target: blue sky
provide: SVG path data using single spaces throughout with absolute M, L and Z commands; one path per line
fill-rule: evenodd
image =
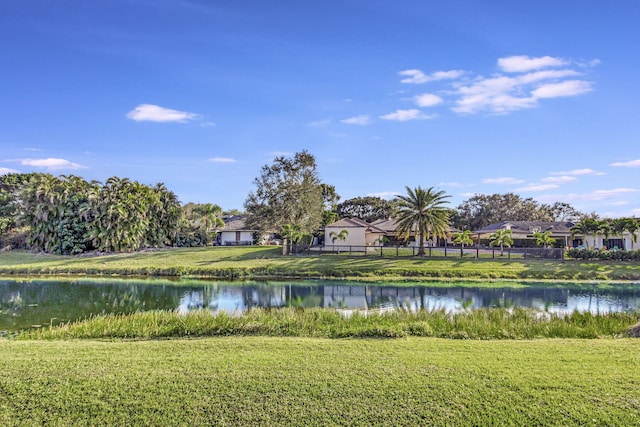
M 408 186 L 436 187 L 450 194 L 453 207 L 476 193 L 515 193 L 547 203 L 565 201 L 586 212 L 595 211 L 604 216 L 640 215 L 639 78 L 640 2 L 635 0 L 603 1 L 416 1 L 412 0 L 260 1 L 112 0 L 105 2 L 3 0 L 0 5 L 0 173 L 35 171 L 76 175 L 101 181 L 115 175 L 150 184 L 163 182 L 184 202 L 215 202 L 226 209 L 241 208 L 261 167 L 277 156 L 307 149 L 316 156 L 321 180 L 335 186 L 342 199 L 369 195 L 392 196 Z

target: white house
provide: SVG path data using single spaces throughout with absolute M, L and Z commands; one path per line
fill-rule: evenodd
M 222 218 L 225 224 L 224 228 L 219 230 L 217 240 L 220 245 L 228 246 L 245 245 L 253 245 L 254 238 L 253 237 L 258 230 L 248 229 L 246 226 L 246 217 L 237 215 L 227 216 Z

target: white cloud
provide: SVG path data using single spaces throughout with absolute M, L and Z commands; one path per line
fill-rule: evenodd
M 25 166 L 29 166 L 47 169 L 50 170 L 57 170 L 68 169 L 72 170 L 83 169 L 87 167 L 76 163 L 74 163 L 64 159 L 54 158 L 47 158 L 45 159 L 24 159 L 20 160 L 20 163 Z
M 208 121 L 200 124 L 201 127 L 214 127 L 217 125 L 214 122 Z
M 606 175 L 602 172 L 597 171 L 587 168 L 584 168 L 580 169 L 576 169 L 568 171 L 553 172 L 549 174 L 551 175 L 558 176 L 556 175 L 564 176 L 562 175 L 569 176 L 573 176 L 590 175 L 599 176 Z
M 371 122 L 369 115 L 359 115 L 357 116 L 356 116 L 341 120 L 341 123 L 349 124 L 354 125 L 358 125 L 362 126 L 370 124 Z
M 197 114 L 170 109 L 150 104 L 140 104 L 131 111 L 127 113 L 126 117 L 132 120 L 137 121 L 168 122 L 178 122 L 180 123 L 189 121 L 198 118 Z
M 544 191 L 546 190 L 558 188 L 558 185 L 554 184 L 531 184 L 526 186 L 518 188 L 515 191 L 529 192 Z
M 456 79 L 460 77 L 465 73 L 461 70 L 437 71 L 432 73 L 428 75 L 417 69 L 410 69 L 408 70 L 400 71 L 398 75 L 404 76 L 408 76 L 408 78 L 402 79 L 400 83 L 417 84 L 424 83 L 432 81 Z
M 219 163 L 235 163 L 236 161 L 236 160 L 232 158 L 222 157 L 214 157 L 209 159 L 210 162 Z
M 536 106 L 538 101 L 533 97 L 529 96 L 515 96 L 519 91 L 519 83 L 518 79 L 504 76 L 500 76 L 487 79 L 482 78 L 478 79 L 470 85 L 459 87 L 457 92 L 461 97 L 456 101 L 456 105 L 452 110 L 459 113 L 473 113 L 485 110 L 499 114 Z
M 25 151 L 38 152 L 43 150 L 39 148 L 29 147 L 24 147 Z
M 573 176 L 562 175 L 560 176 L 556 176 L 543 178 L 541 181 L 547 183 L 559 183 L 557 184 L 571 182 L 578 180 Z
M 489 178 L 483 179 L 482 183 L 489 184 L 512 184 L 512 185 L 525 183 L 524 182 L 524 180 L 514 178 L 510 177 L 501 177 L 497 178 Z
M 539 200 L 544 202 L 550 200 L 561 200 L 569 203 L 578 202 L 598 202 L 598 203 L 622 197 L 626 195 L 637 193 L 640 190 L 628 188 L 615 188 L 617 189 L 603 190 L 597 190 L 587 193 L 577 194 L 579 193 L 574 193 L 559 195 L 539 197 Z M 613 203 L 611 201 L 607 204 Z
M 367 194 L 367 197 L 378 197 L 384 199 L 390 199 L 396 197 L 396 196 L 401 194 L 402 193 L 391 191 L 385 191 L 387 192 L 383 192 L 371 193 Z
M 426 93 L 416 96 L 414 99 L 416 104 L 421 107 L 429 107 L 437 105 L 442 103 L 444 99 L 434 94 Z
M 394 112 L 385 115 L 379 116 L 381 119 L 386 120 L 400 121 L 402 122 L 412 120 L 426 120 L 435 118 L 435 115 L 428 115 L 424 114 L 419 110 L 415 109 L 403 110 L 399 109 Z
M 579 80 L 568 80 L 562 82 L 545 84 L 532 91 L 531 94 L 536 98 L 550 98 L 570 96 L 575 96 L 590 92 L 592 89 L 592 83 L 590 82 Z
M 8 168 L 0 167 L 0 175 L 3 175 L 15 173 L 19 173 L 19 171 L 12 169 Z
M 519 56 L 514 56 L 499 58 L 498 61 L 498 66 L 502 71 L 515 73 L 516 72 L 527 72 L 527 71 L 553 67 L 557 67 L 566 65 L 570 62 L 562 58 L 546 56 L 540 57 L 531 57 L 524 55 Z
M 633 160 L 625 162 L 617 162 L 610 164 L 610 166 L 617 167 L 640 167 L 640 159 L 635 159 L 637 160 Z
M 283 151 L 276 151 L 269 153 L 271 156 L 282 157 L 292 156 L 294 154 L 293 152 Z

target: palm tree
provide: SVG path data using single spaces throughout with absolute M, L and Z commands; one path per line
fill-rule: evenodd
M 612 231 L 612 225 L 610 221 L 606 219 L 603 220 L 598 222 L 598 227 L 596 233 L 596 237 L 598 233 L 599 234 L 602 234 L 605 240 L 608 240 L 610 235 Z M 594 248 L 595 246 L 595 237 L 594 239 Z
M 496 246 L 500 246 L 501 252 L 500 256 L 503 256 L 503 252 L 504 246 L 510 247 L 514 242 L 512 237 L 512 231 L 509 229 L 501 229 L 499 230 L 489 236 L 491 240 L 489 244 L 491 247 Z
M 281 227 L 281 234 L 285 240 L 283 247 L 283 254 L 288 254 L 292 252 L 293 244 L 300 240 L 303 235 L 300 225 L 296 224 L 286 224 Z
M 542 232 L 537 232 L 533 233 L 533 237 L 535 240 L 537 245 L 539 245 L 546 249 L 547 248 L 552 245 L 556 242 L 556 239 L 551 237 L 551 232 L 552 231 L 549 230 Z
M 418 255 L 422 257 L 425 253 L 424 244 L 425 239 L 431 235 L 435 237 L 445 237 L 447 232 L 450 210 L 443 205 L 449 202 L 445 199 L 451 196 L 445 195 L 444 191 L 436 191 L 431 187 L 425 190 L 419 186 L 414 189 L 406 187 L 407 195 L 400 195 L 396 197 L 397 205 L 397 220 L 399 233 L 403 234 L 407 236 L 417 229 L 419 242 L 419 248 Z
M 455 244 L 459 244 L 461 245 L 460 254 L 462 258 L 464 254 L 463 250 L 465 245 L 471 245 L 473 244 L 473 240 L 471 237 L 471 230 L 465 230 L 461 232 L 453 234 L 453 243 Z
M 637 222 L 639 221 L 634 218 L 626 218 L 626 223 L 624 231 L 626 231 L 630 233 L 632 238 L 632 245 L 631 249 L 633 249 L 633 243 L 637 242 L 638 235 L 637 232 L 640 228 L 640 224 Z
M 582 221 L 576 224 L 570 228 L 571 236 L 572 240 L 576 235 L 580 235 L 584 236 L 584 242 L 589 249 L 589 244 L 586 237 L 590 234 L 593 234 L 593 242 L 595 248 L 595 243 L 596 235 L 599 229 L 599 222 L 592 218 L 587 218 Z
M 344 229 L 339 232 L 335 232 L 333 231 L 329 233 L 329 237 L 332 239 L 332 243 L 335 244 L 336 240 L 340 240 L 341 242 L 345 241 L 349 234 L 348 230 Z M 338 255 L 339 253 L 339 248 L 338 250 Z

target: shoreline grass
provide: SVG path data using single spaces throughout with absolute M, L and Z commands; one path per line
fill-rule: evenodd
M 226 280 L 320 279 L 383 280 L 421 281 L 427 279 L 492 279 L 527 280 L 640 281 L 640 264 L 627 262 L 589 261 L 571 260 L 563 261 L 527 260 L 473 259 L 351 257 L 339 255 L 307 256 L 283 256 L 279 254 L 280 249 L 271 247 L 211 247 L 198 248 L 165 249 L 156 251 L 96 256 L 72 257 L 36 254 L 20 251 L 0 252 L 0 276 L 65 275 L 215 278 Z
M 480 309 L 455 313 L 450 313 L 443 310 L 411 312 L 407 311 L 381 312 L 338 311 L 334 309 L 310 308 L 281 308 L 277 309 L 254 309 L 241 313 L 229 314 L 223 311 L 215 314 L 205 310 L 183 313 L 172 311 L 152 311 L 115 315 L 100 315 L 88 319 L 55 326 L 21 332 L 15 338 L 21 340 L 116 339 L 151 339 L 197 337 L 234 336 L 308 337 L 315 338 L 402 338 L 411 336 L 456 339 L 487 340 L 505 339 L 512 340 L 551 338 L 575 339 L 618 338 L 628 337 L 632 326 L 640 321 L 640 313 L 619 313 L 597 314 L 574 312 L 570 314 L 557 314 L 527 309 Z
M 232 337 L 184 340 L 126 341 L 0 341 L 0 425 L 279 425 L 404 425 L 463 426 L 492 425 L 639 425 L 640 419 L 640 373 L 637 341 L 632 339 L 501 341 L 473 341 L 407 338 L 395 340 Z

